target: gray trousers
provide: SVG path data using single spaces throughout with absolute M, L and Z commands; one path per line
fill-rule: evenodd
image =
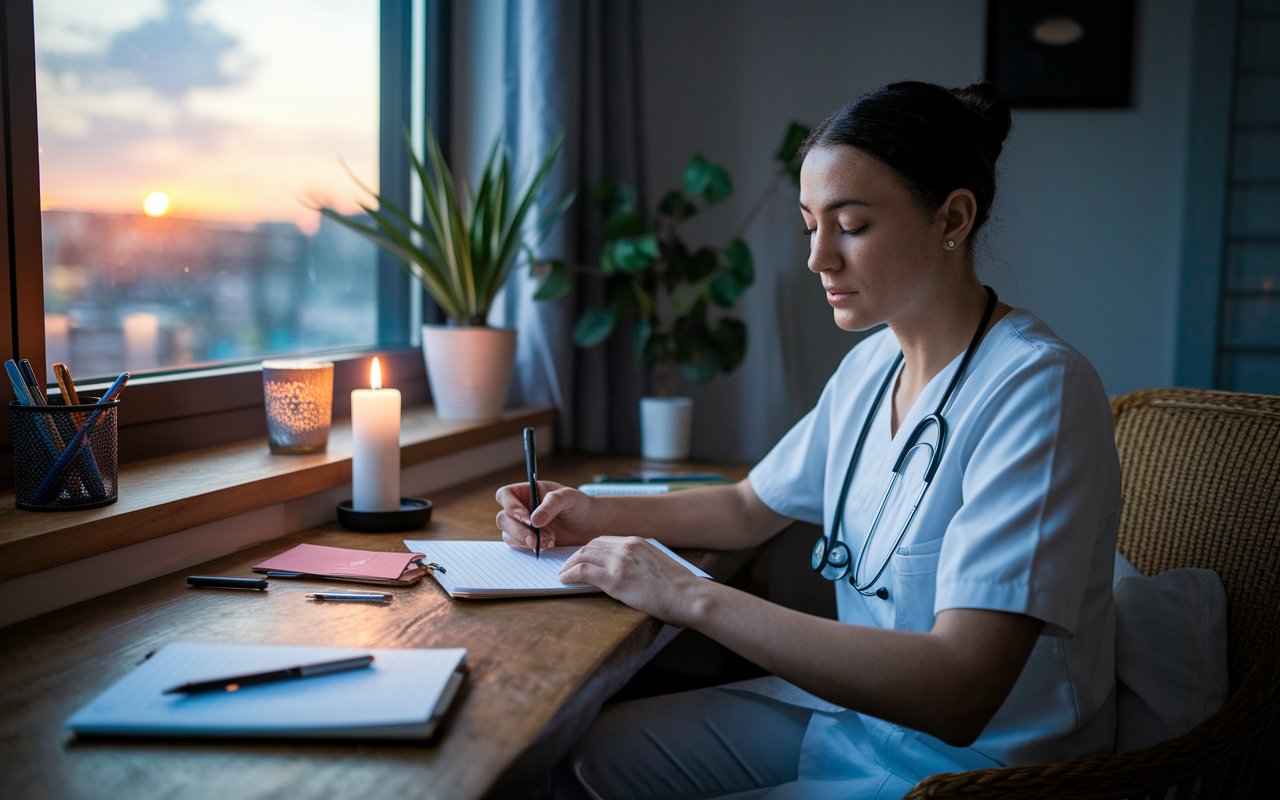
M 797 780 L 800 750 L 812 711 L 760 696 L 712 688 L 615 704 L 605 708 L 553 774 L 553 794 L 556 800 L 644 800 L 650 798 L 757 800 L 848 798 L 838 784 Z

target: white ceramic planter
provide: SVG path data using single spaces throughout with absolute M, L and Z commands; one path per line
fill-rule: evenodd
M 422 343 L 431 392 L 437 413 L 441 419 L 458 420 L 492 419 L 502 415 L 514 364 L 517 331 L 513 329 L 498 329 L 481 326 L 423 325 Z
M 642 445 L 642 457 L 648 460 L 672 461 L 683 460 L 689 458 L 693 415 L 693 399 L 688 397 L 661 398 L 657 397 L 643 397 L 640 401 Z

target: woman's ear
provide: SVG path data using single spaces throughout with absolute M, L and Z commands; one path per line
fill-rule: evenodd
M 970 190 L 962 188 L 953 191 L 938 209 L 937 218 L 942 228 L 942 246 L 947 250 L 955 250 L 961 248 L 972 229 L 977 213 L 977 204 L 975 196 Z

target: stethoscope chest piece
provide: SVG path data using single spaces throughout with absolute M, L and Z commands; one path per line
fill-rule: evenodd
M 833 581 L 839 580 L 848 574 L 851 563 L 851 555 L 847 547 L 842 542 L 835 542 L 828 550 L 828 541 L 825 536 L 816 541 L 811 558 L 811 566 L 814 571 L 819 572 L 825 579 Z

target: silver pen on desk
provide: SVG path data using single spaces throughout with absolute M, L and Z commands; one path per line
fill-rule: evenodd
M 394 595 L 384 593 L 342 592 L 344 593 L 317 593 L 307 594 L 306 597 L 321 601 L 375 602 L 383 602 L 390 601 Z

